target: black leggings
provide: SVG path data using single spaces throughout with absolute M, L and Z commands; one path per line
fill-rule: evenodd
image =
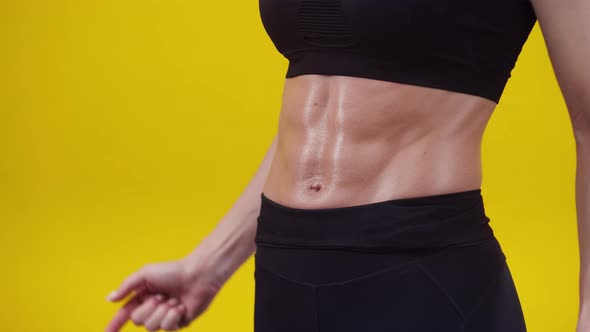
M 255 307 L 254 332 L 525 332 L 526 328 L 520 301 L 504 254 L 489 224 L 489 219 L 485 214 L 480 189 L 447 194 L 399 199 L 346 207 L 318 209 L 299 209 L 282 205 L 261 194 L 262 203 L 256 235 L 255 274 Z

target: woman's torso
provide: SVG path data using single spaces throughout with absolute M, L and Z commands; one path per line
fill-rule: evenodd
M 282 107 L 279 117 L 278 139 L 275 155 L 263 189 L 265 196 L 286 206 L 309 209 L 351 206 L 393 199 L 441 194 L 481 188 L 481 142 L 483 133 L 496 105 L 493 101 L 478 96 L 420 86 L 348 76 L 302 75 L 285 80 Z

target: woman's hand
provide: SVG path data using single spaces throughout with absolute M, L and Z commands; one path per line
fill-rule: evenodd
M 223 284 L 222 278 L 214 275 L 210 268 L 202 268 L 190 265 L 196 262 L 185 259 L 173 261 L 146 265 L 126 278 L 119 287 L 108 296 L 107 300 L 114 302 L 121 300 L 134 290 L 134 295 L 125 305 L 121 307 L 109 324 L 105 332 L 118 332 L 128 319 L 138 326 L 143 326 L 150 331 L 162 330 L 173 331 L 187 326 L 207 308 Z

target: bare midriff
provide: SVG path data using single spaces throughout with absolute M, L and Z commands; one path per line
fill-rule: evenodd
M 295 208 L 308 209 L 331 208 L 359 205 L 395 199 L 426 196 L 478 189 L 482 185 L 481 146 L 484 130 L 496 106 L 495 102 L 478 96 L 420 86 L 346 76 L 302 75 L 285 80 L 277 137 L 277 148 L 263 190 L 265 196 L 281 204 Z

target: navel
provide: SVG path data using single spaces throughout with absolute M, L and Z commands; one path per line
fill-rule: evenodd
M 313 182 L 309 187 L 309 189 L 313 191 L 318 192 L 323 188 L 322 184 L 319 182 Z

